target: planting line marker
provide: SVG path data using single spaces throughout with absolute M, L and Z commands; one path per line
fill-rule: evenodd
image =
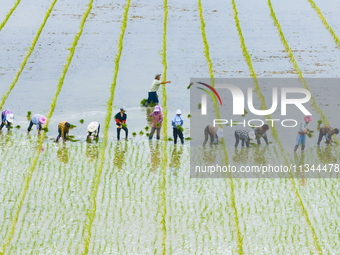
M 22 72 L 25 67 L 28 60 L 34 50 L 36 44 L 45 25 L 47 20 L 49 17 L 57 1 L 58 0 L 54 0 L 51 5 L 49 9 L 47 11 L 42 23 L 39 28 L 34 38 L 32 43 L 25 56 L 22 63 L 21 63 L 20 67 L 15 76 L 13 81 L 10 85 L 9 88 L 5 94 L 4 94 L 0 103 L 0 110 L 2 109 L 4 105 L 6 100 L 14 87 L 16 84 Z M 17 1 L 18 4 L 21 1 Z M 0 29 L 1 31 L 1 27 L 0 25 Z
M 21 1 L 22 0 L 17 0 L 14 5 L 10 10 L 8 14 L 6 16 L 4 20 L 0 25 L 0 32 L 2 29 L 5 25 L 10 17 L 17 7 Z
M 124 36 L 127 23 L 128 13 L 130 5 L 130 0 L 127 0 L 123 16 L 121 33 L 119 39 L 118 48 L 118 52 L 115 59 L 115 67 L 113 83 L 111 85 L 110 93 L 110 97 L 107 102 L 107 112 L 103 134 L 103 141 L 100 147 L 100 164 L 97 165 L 95 176 L 93 180 L 92 191 L 91 189 L 90 207 L 87 211 L 87 218 L 85 222 L 84 230 L 82 238 L 84 243 L 84 247 L 81 251 L 82 254 L 87 254 L 89 250 L 89 246 L 91 239 L 91 231 L 92 225 L 96 215 L 96 199 L 102 171 L 104 166 L 105 160 L 105 151 L 107 146 L 108 140 L 108 130 L 110 125 L 112 114 L 113 103 L 118 74 L 120 58 L 122 53 Z
M 207 63 L 208 63 L 210 77 L 211 79 L 212 87 L 215 87 L 215 82 L 211 58 L 210 59 L 209 47 L 206 36 L 205 29 L 205 24 L 203 15 L 203 11 L 201 3 L 201 0 L 198 0 L 198 8 L 200 16 L 201 26 L 201 31 L 204 47 L 204 51 Z M 231 201 L 234 217 L 236 228 L 237 243 L 238 253 L 240 254 L 244 254 L 243 249 L 243 238 L 241 234 L 239 225 L 238 214 L 235 201 L 235 197 L 234 188 L 235 188 L 233 180 L 230 175 L 228 179 L 230 183 L 231 189 Z M 224 139 L 222 139 L 222 144 L 224 151 L 224 156 L 226 163 L 225 165 L 228 165 L 228 155 L 226 149 L 225 142 L 224 144 Z M 214 107 L 216 111 L 217 118 L 220 119 L 220 114 L 219 109 L 216 103 Z
M 15 203 L 15 208 L 14 218 L 11 219 L 10 231 L 8 235 L 4 237 L 4 240 L 0 248 L 0 254 L 4 254 L 10 243 L 14 234 L 16 224 L 18 220 L 19 214 L 26 196 L 28 190 L 29 184 L 38 161 L 43 142 L 46 136 L 44 131 L 40 136 L 38 144 L 35 157 L 33 158 L 33 162 L 30 168 L 25 174 L 26 178 L 23 184 L 24 186 L 20 194 L 19 193 L 19 198 Z M 52 100 L 50 112 L 48 113 L 47 118 L 46 127 L 48 127 L 49 122 L 53 114 L 58 96 L 60 92 L 63 85 L 64 79 L 72 60 L 74 53 L 76 47 L 79 39 L 82 34 L 85 22 L 92 8 L 92 4 L 93 0 L 90 0 L 89 3 L 88 8 L 83 16 L 81 23 L 80 28 L 78 32 L 75 36 L 72 46 L 70 49 L 70 53 L 68 57 L 61 76 L 59 79 L 59 81 L 55 95 Z
M 261 92 L 258 82 L 256 74 L 254 70 L 250 56 L 246 47 L 244 39 L 237 14 L 238 14 L 235 2 L 235 0 L 232 0 L 232 3 L 234 11 L 234 17 L 236 25 L 240 38 L 241 46 L 244 56 L 249 67 L 251 74 L 252 79 L 253 77 L 255 89 L 258 95 L 261 105 L 261 109 L 268 109 L 265 104 L 265 99 Z M 293 189 L 298 199 L 298 202 L 306 218 L 307 223 L 310 228 L 312 232 L 312 236 L 314 240 L 314 244 L 319 253 L 322 253 L 318 239 L 316 235 L 315 230 L 311 223 L 307 212 L 304 206 L 300 195 L 296 187 L 293 175 L 290 179 L 293 185 Z M 274 125 L 272 129 L 273 137 L 277 141 L 283 157 L 287 165 L 290 165 L 287 159 L 281 142 L 278 137 L 278 134 Z M 272 117 L 268 116 L 266 117 L 270 119 Z M 268 0 L 269 4 L 270 0 Z
M 319 17 L 326 28 L 331 34 L 333 37 L 336 44 L 339 48 L 340 50 L 340 40 L 336 34 L 334 32 L 332 28 L 328 23 L 324 17 L 322 13 L 313 0 L 307 0 L 310 4 L 312 8 L 316 11 Z

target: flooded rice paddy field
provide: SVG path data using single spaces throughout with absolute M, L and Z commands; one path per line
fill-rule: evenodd
M 269 179 L 260 178 L 198 179 L 190 178 L 190 143 L 201 142 L 193 140 L 177 146 L 167 139 L 172 136 L 171 119 L 179 107 L 183 112 L 185 138 L 190 136 L 189 121 L 190 105 L 188 85 L 190 77 L 281 78 L 338 78 L 340 47 L 337 37 L 340 33 L 339 20 L 340 4 L 335 1 L 237 1 L 187 1 L 171 0 L 159 2 L 153 0 L 116 2 L 109 1 L 23 0 L 4 0 L 0 9 L 0 108 L 14 111 L 16 124 L 21 128 L 2 132 L 0 139 L 0 254 L 215 254 L 336 254 L 340 248 L 339 235 L 339 183 L 335 173 L 332 179 L 283 178 Z M 228 163 L 236 165 L 271 162 L 295 163 L 320 161 L 339 162 L 339 146 L 317 148 L 314 140 L 308 140 L 305 154 L 282 153 L 280 143 L 286 148 L 291 146 L 284 131 L 278 127 L 278 138 L 274 139 L 269 131 L 270 150 L 263 145 L 235 151 L 231 146 L 227 146 Z M 154 75 L 159 71 L 173 82 L 159 89 L 160 101 L 165 113 L 165 124 L 160 141 L 148 141 L 145 128 L 151 124 L 148 115 L 153 109 L 140 107 L 139 102 L 146 97 Z M 321 119 L 336 123 L 339 114 L 327 102 L 337 100 L 338 90 L 333 87 L 313 87 L 310 80 L 301 81 L 301 87 L 309 85 L 318 108 L 313 110 L 314 121 Z M 49 131 L 37 137 L 35 127 L 30 136 L 26 136 L 27 112 L 47 114 L 50 118 L 48 125 Z M 117 142 L 113 116 L 122 106 L 126 108 L 128 116 L 129 140 Z M 57 124 L 64 119 L 77 126 L 69 132 L 79 141 L 56 144 L 51 140 L 57 136 Z M 103 124 L 99 142 L 86 143 L 85 139 L 87 123 L 95 120 Z M 216 148 L 209 147 L 197 151 L 198 160 L 205 160 Z M 266 99 L 271 93 L 264 84 L 259 83 L 261 92 Z M 320 17 L 310 2 L 315 3 L 324 16 Z M 329 98 L 322 95 L 330 88 L 335 90 Z M 332 29 L 331 33 L 323 24 L 322 17 Z M 226 145 L 234 141 L 226 135 Z M 279 24 L 273 22 L 273 12 Z

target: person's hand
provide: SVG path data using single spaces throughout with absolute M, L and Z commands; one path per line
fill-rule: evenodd
M 171 81 L 166 82 L 169 83 L 171 83 Z
M 218 139 L 214 138 L 214 144 L 217 145 L 217 140 Z

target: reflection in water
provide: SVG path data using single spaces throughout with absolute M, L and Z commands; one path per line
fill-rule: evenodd
M 298 166 L 302 166 L 304 169 L 305 161 L 305 153 L 306 152 L 302 151 L 301 152 L 300 158 L 297 153 L 298 152 L 294 152 L 294 157 L 295 165 Z M 300 178 L 301 178 L 300 183 L 301 186 L 306 186 L 307 184 L 307 179 L 305 177 L 305 171 L 297 171 L 296 174 L 297 177 Z
M 61 148 L 60 146 L 57 152 L 57 156 L 60 162 L 67 164 L 69 160 L 69 154 L 68 149 L 65 144 L 62 144 Z
M 149 141 L 150 151 L 151 156 L 151 160 L 148 166 L 151 171 L 151 172 L 155 172 L 159 167 L 161 162 L 160 151 L 160 145 L 159 141 L 156 141 L 155 144 L 155 148 L 152 141 Z
M 242 147 L 239 152 L 238 150 L 239 149 L 235 147 L 235 153 L 232 158 L 235 163 L 240 163 L 247 164 L 249 161 L 249 153 L 250 149 L 248 148 L 246 148 Z
M 261 165 L 259 164 L 264 164 L 266 163 L 266 159 L 265 157 L 267 148 L 269 147 L 267 146 L 254 146 L 255 152 L 253 154 L 255 163 Z
M 153 119 L 153 117 L 148 116 L 153 112 L 154 108 L 152 107 L 146 107 L 146 119 L 149 127 L 153 126 L 152 125 Z
M 317 149 L 317 154 L 320 161 L 321 162 L 325 164 L 333 163 L 337 163 L 337 157 L 332 154 L 333 150 L 333 147 L 330 145 L 324 147 L 318 146 Z
M 86 154 L 87 162 L 90 163 L 91 163 L 97 160 L 98 159 L 99 151 L 98 144 L 93 144 L 90 142 L 88 142 L 86 146 L 87 146 L 86 149 Z
M 177 176 L 177 171 L 179 170 L 181 157 L 183 153 L 183 146 L 180 146 L 179 150 L 177 146 L 174 146 L 173 150 L 172 151 L 171 160 L 169 166 L 171 169 L 173 176 Z
M 216 163 L 216 154 L 217 156 L 216 146 L 209 146 L 209 148 L 206 148 L 204 145 L 203 150 L 203 161 L 205 164 L 206 165 L 212 165 Z
M 115 151 L 114 163 L 116 167 L 117 167 L 120 171 L 125 163 L 126 165 L 126 162 L 124 160 L 125 155 L 128 149 L 128 141 L 123 141 L 125 142 L 120 143 L 122 142 L 117 142 L 116 146 Z M 123 143 L 125 144 L 123 145 L 122 143 Z
M 3 139 L 2 140 L 2 146 L 8 146 L 10 142 L 11 144 L 12 142 L 12 138 L 11 134 L 12 134 L 10 130 L 9 129 L 6 133 L 1 131 L 0 130 L 0 134 L 5 138 Z

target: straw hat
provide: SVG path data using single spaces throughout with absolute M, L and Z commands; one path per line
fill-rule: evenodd
M 6 120 L 10 123 L 13 123 L 14 119 L 14 115 L 13 114 L 9 114 L 6 116 Z
M 99 124 L 96 122 L 91 122 L 88 126 L 87 128 L 89 132 L 93 132 L 97 130 Z
M 249 131 L 248 134 L 250 138 L 251 139 L 255 139 L 256 138 L 255 133 L 254 131 Z

